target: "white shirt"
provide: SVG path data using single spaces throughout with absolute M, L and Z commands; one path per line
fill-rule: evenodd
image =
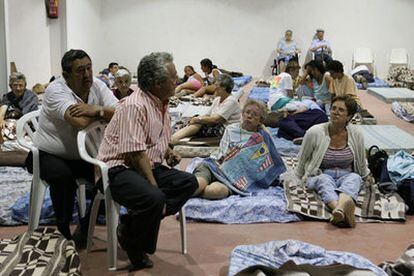
M 237 100 L 234 96 L 230 95 L 224 101 L 220 103 L 220 97 L 216 97 L 213 101 L 210 112 L 206 115 L 219 115 L 225 119 L 224 126 L 241 121 L 241 112 L 239 104 Z
M 39 125 L 38 129 L 35 133 L 34 140 L 34 144 L 41 150 L 66 159 L 73 160 L 80 158 L 77 145 L 77 136 L 78 130 L 67 122 L 64 118 L 65 111 L 71 106 L 83 102 L 68 86 L 64 78 L 60 77 L 48 85 L 44 97 L 39 119 Z M 92 86 L 88 98 L 87 104 L 104 106 L 115 107 L 118 101 L 111 91 L 107 87 L 104 82 L 94 77 Z

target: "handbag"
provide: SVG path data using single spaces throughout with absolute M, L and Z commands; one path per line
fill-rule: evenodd
M 387 182 L 391 182 L 391 179 L 389 178 L 388 171 L 387 167 L 388 155 L 384 150 L 380 150 L 378 146 L 374 145 L 369 148 L 368 153 L 368 166 L 374 178 L 377 183 Z

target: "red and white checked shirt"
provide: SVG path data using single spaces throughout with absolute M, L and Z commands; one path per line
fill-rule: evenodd
M 149 93 L 138 90 L 119 102 L 114 115 L 106 128 L 103 140 L 99 149 L 97 159 L 106 162 L 109 168 L 120 165 L 126 165 L 124 160 L 125 154 L 130 152 L 145 151 L 150 160 L 152 167 L 156 163 L 162 163 L 171 138 L 171 131 L 170 118 L 168 110 L 168 103 L 163 104 L 160 99 Z

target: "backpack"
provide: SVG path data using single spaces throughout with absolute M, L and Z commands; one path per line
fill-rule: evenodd
M 377 145 L 374 145 L 369 148 L 368 153 L 368 166 L 374 178 L 377 183 L 387 182 L 391 182 L 390 178 L 389 177 L 387 167 L 388 155 L 384 150 L 380 150 Z

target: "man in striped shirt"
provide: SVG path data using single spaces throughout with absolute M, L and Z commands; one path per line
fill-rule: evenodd
M 109 168 L 110 189 L 114 200 L 129 210 L 128 214 L 122 217 L 117 233 L 121 247 L 126 251 L 134 269 L 153 267 L 152 261 L 146 256 L 155 252 L 158 233 L 161 219 L 166 216 L 176 214 L 198 187 L 197 179 L 191 174 L 161 165 L 165 159 L 171 167 L 181 160 L 169 146 L 171 135 L 171 129 L 168 108 L 168 100 L 174 93 L 177 79 L 177 75 L 172 56 L 167 53 L 152 53 L 141 60 L 138 67 L 138 84 L 140 89 L 121 101 L 117 108 L 114 116 L 106 129 L 103 141 L 99 149 L 98 158 L 108 164 Z

